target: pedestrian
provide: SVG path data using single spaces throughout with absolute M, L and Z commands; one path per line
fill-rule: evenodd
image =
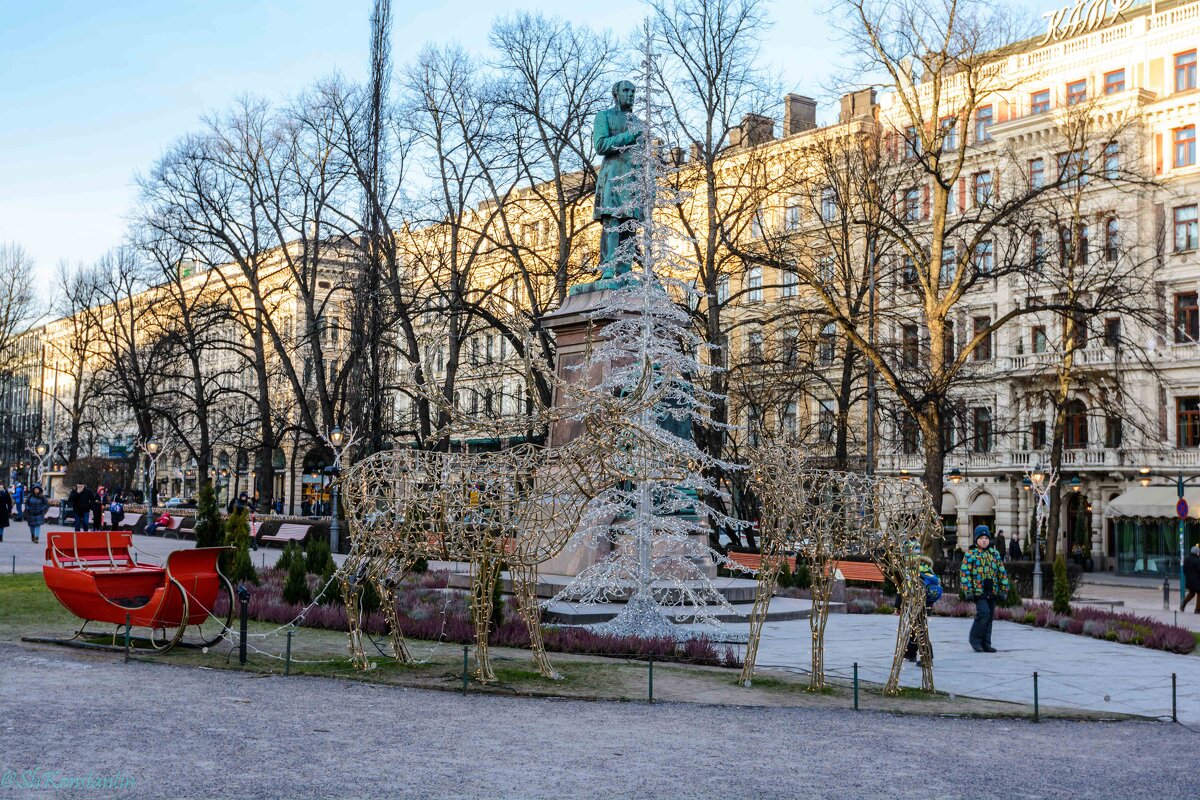
M 164 511 L 158 518 L 153 520 L 146 528 L 145 533 L 147 535 L 155 535 L 156 530 L 160 527 L 164 526 L 169 527 L 172 522 L 172 518 L 170 514 Z
M 93 526 L 93 530 L 103 530 L 103 516 L 108 504 L 108 498 L 105 486 L 99 486 L 94 496 L 92 508 Z
M 1002 560 L 1007 561 L 1009 557 L 1009 553 L 1006 540 L 1004 529 L 997 530 L 996 543 L 996 548 L 1002 559 Z
M 991 546 L 990 530 L 987 525 L 978 525 L 974 532 L 974 542 L 966 554 L 960 569 L 960 595 L 963 599 L 976 604 L 976 615 L 969 634 L 969 642 L 976 652 L 997 652 L 991 641 L 992 626 L 997 598 L 1006 596 L 1009 590 L 1009 578 L 998 551 Z
M 11 516 L 14 505 L 12 497 L 5 486 L 0 483 L 0 541 L 2 543 L 5 530 L 11 523 Z
M 1183 611 L 1192 599 L 1196 597 L 1195 613 L 1200 614 L 1200 545 L 1194 545 L 1184 560 L 1183 565 L 1184 580 L 1187 591 L 1179 610 Z
M 940 580 L 933 568 L 933 560 L 922 554 L 919 558 L 918 572 L 922 582 L 927 621 L 935 602 L 941 598 L 943 591 Z M 914 628 L 906 648 L 905 658 L 910 661 L 918 662 L 918 643 L 917 632 Z M 925 628 L 927 636 L 928 622 L 926 621 Z
M 83 531 L 88 531 L 96 495 L 83 483 L 77 483 L 67 499 L 66 504 L 72 509 L 74 517 L 74 528 L 76 532 Z
M 1022 553 L 1020 545 L 1016 536 L 1010 537 L 1009 548 L 1009 561 L 1020 561 L 1022 558 Z
M 236 499 L 230 500 L 227 506 L 227 513 L 232 514 L 236 512 L 248 512 L 249 508 L 248 492 L 242 491 Z
M 23 482 L 18 481 L 15 485 L 12 497 L 15 505 L 16 519 L 21 520 L 23 513 L 23 506 L 25 498 L 25 488 Z
M 112 530 L 116 531 L 124 517 L 123 500 L 121 493 L 117 491 L 113 496 L 108 509 L 110 514 Z
M 40 484 L 35 484 L 25 502 L 24 518 L 30 530 L 31 540 L 35 543 L 39 543 L 40 529 L 44 522 L 44 517 L 50 503 L 43 496 Z

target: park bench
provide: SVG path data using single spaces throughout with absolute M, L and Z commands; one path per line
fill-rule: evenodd
M 180 531 L 183 521 L 183 517 L 179 516 L 171 515 L 169 524 L 164 525 L 160 525 L 157 530 L 161 532 L 161 535 L 165 538 L 169 538 L 176 539 L 180 538 Z
M 831 564 L 833 569 L 841 572 L 843 577 L 847 581 L 874 583 L 884 583 L 885 579 L 882 570 L 873 562 L 836 561 Z
M 127 513 L 120 523 L 120 529 L 132 532 L 140 532 L 145 529 L 142 523 L 144 514 L 139 513 Z
M 44 522 L 48 524 L 52 522 L 59 522 L 61 518 L 62 510 L 60 506 L 51 506 L 46 511 L 44 515 Z
M 760 553 L 755 553 L 731 551 L 726 554 L 728 559 L 740 565 L 756 571 L 761 568 L 762 561 L 762 557 Z M 786 556 L 788 567 L 790 571 L 795 572 L 796 568 L 796 560 L 794 556 Z
M 262 523 L 256 523 L 252 531 L 252 536 L 256 536 L 260 542 L 278 542 L 283 543 L 294 542 L 303 543 L 311 532 L 312 526 L 299 523 L 289 523 L 281 524 L 276 534 L 258 536 L 257 529 Z

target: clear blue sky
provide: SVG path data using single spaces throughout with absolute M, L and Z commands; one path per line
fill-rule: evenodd
M 38 260 L 37 278 L 45 297 L 58 260 L 91 261 L 119 243 L 134 200 L 133 175 L 148 169 L 172 140 L 197 127 L 200 118 L 246 92 L 277 100 L 299 92 L 317 78 L 338 71 L 357 81 L 366 75 L 371 0 L 190 0 L 117 0 L 113 2 L 0 0 L 0 241 L 16 240 Z M 427 42 L 457 41 L 472 52 L 485 49 L 488 28 L 495 16 L 519 9 L 537 10 L 626 35 L 646 14 L 639 0 L 605 0 L 589 4 L 573 0 L 435 0 L 421 4 L 395 0 L 393 58 L 398 67 Z M 764 60 L 782 75 L 785 90 L 819 96 L 837 57 L 838 43 L 819 10 L 827 0 L 779 0 L 770 8 L 775 25 L 763 45 Z M 832 111 L 825 105 L 819 117 L 828 120 Z

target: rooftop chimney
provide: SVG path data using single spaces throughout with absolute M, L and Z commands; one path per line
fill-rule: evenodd
M 745 114 L 740 125 L 729 132 L 730 146 L 734 148 L 743 147 L 752 147 L 774 139 L 774 120 L 765 116 L 754 114 Z
M 841 96 L 841 110 L 839 114 L 839 123 L 846 123 L 856 119 L 874 119 L 877 107 L 875 89 L 869 88 Z
M 811 98 L 798 94 L 790 93 L 784 96 L 784 112 L 783 135 L 788 136 L 804 131 L 816 128 L 816 101 Z

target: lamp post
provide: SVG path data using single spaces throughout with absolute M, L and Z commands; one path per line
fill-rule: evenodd
M 146 454 L 148 465 L 148 484 L 146 492 L 146 512 L 143 519 L 143 534 L 152 521 L 156 497 L 156 481 L 157 461 L 161 453 L 161 447 L 158 441 L 151 436 L 135 445 Z
M 1043 585 L 1041 563 L 1041 547 L 1045 537 L 1045 526 L 1047 522 L 1049 507 L 1049 497 L 1052 489 L 1057 481 L 1057 474 L 1054 469 L 1044 470 L 1039 466 L 1026 473 L 1024 480 L 1029 482 L 1029 486 L 1038 497 L 1038 501 L 1035 526 L 1033 588 L 1034 599 L 1041 599 Z
M 344 452 L 354 441 L 353 435 L 347 435 L 340 427 L 335 425 L 323 439 L 332 450 L 334 455 L 333 465 L 329 469 L 332 478 L 331 493 L 330 548 L 333 553 L 338 552 L 340 533 L 340 528 L 338 520 L 338 478 L 340 474 L 341 458 Z
M 44 476 L 47 457 L 50 451 L 50 446 L 43 442 L 40 442 L 35 446 L 33 451 L 37 458 L 38 463 L 38 467 L 35 478 L 34 483 L 40 483 Z
M 1179 571 L 1179 591 L 1181 603 L 1186 591 L 1183 570 L 1183 564 L 1185 556 L 1185 526 L 1190 510 L 1184 496 L 1184 486 L 1196 480 L 1200 480 L 1200 476 L 1192 476 L 1185 479 L 1181 470 L 1176 475 L 1175 482 L 1177 497 L 1176 511 L 1177 523 L 1177 536 Z M 1150 486 L 1152 481 L 1152 471 L 1148 466 L 1144 466 L 1139 469 L 1139 483 L 1144 487 Z

